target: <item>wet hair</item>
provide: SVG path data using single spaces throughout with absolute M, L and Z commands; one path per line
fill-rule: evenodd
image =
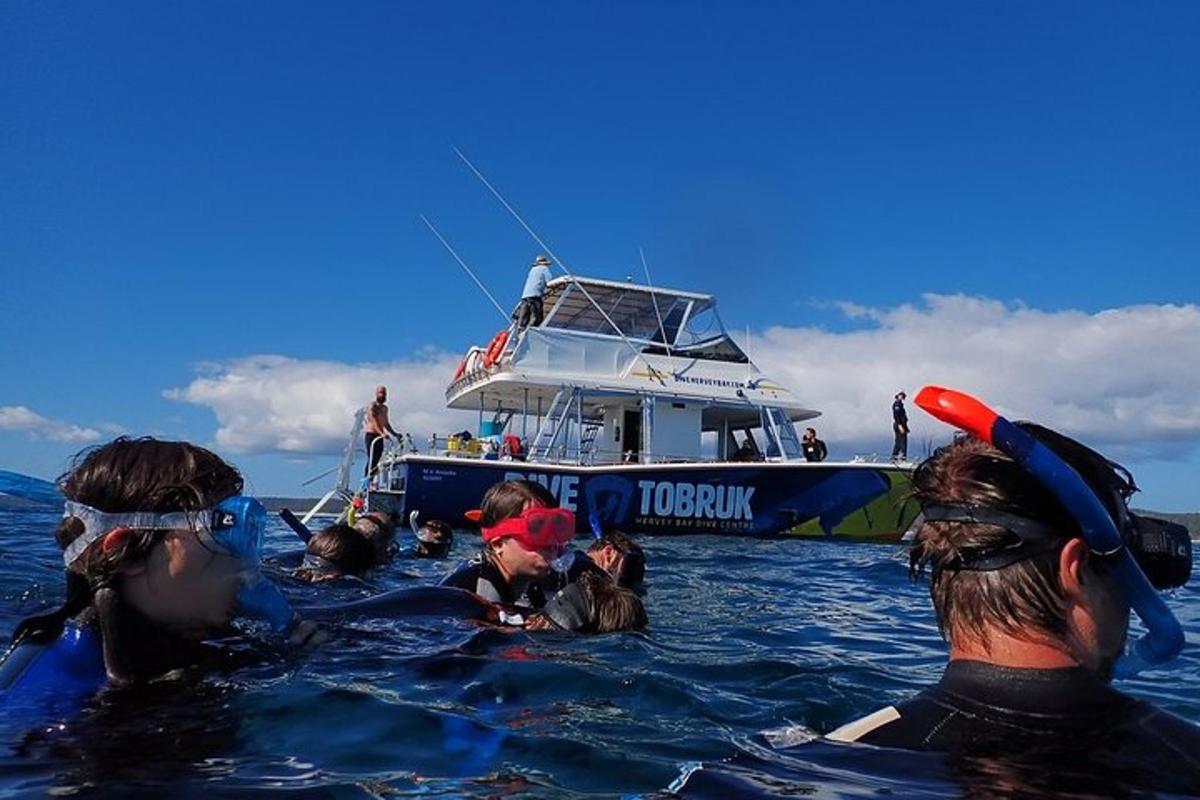
M 480 527 L 488 528 L 493 527 L 503 520 L 518 516 L 522 513 L 527 502 L 549 508 L 558 508 L 558 501 L 551 492 L 539 483 L 526 480 L 508 480 L 493 485 L 486 492 L 481 503 Z
M 144 512 L 165 513 L 205 509 L 243 491 L 243 479 L 238 470 L 207 449 L 184 441 L 165 441 L 149 437 L 137 438 L 120 437 L 105 445 L 94 447 L 77 454 L 70 470 L 57 480 L 62 493 L 69 499 L 109 513 Z M 89 547 L 73 566 L 73 570 L 93 580 L 100 580 L 113 574 L 120 565 L 143 559 L 162 536 L 163 531 L 136 531 L 112 547 L 102 546 L 103 538 Z M 71 516 L 62 520 L 55 533 L 59 546 L 64 549 L 85 531 L 81 521 Z
M 373 546 L 373 565 L 384 562 L 390 558 L 390 548 L 394 540 L 396 531 L 396 517 L 393 513 L 373 512 L 357 518 L 353 528 Z
M 371 541 L 358 530 L 348 525 L 339 523 L 327 527 L 312 536 L 306 547 L 306 554 L 323 560 L 339 574 L 352 575 L 359 575 L 371 568 L 376 562 L 376 550 Z M 331 571 L 307 567 L 303 567 L 296 573 L 301 577 L 311 580 Z
M 619 586 L 612 580 L 599 573 L 593 572 L 584 572 L 577 581 L 585 596 L 589 596 L 594 628 L 584 632 L 603 633 L 639 629 L 643 628 L 649 623 L 643 603 L 636 593 Z
M 588 553 L 594 553 L 610 546 L 621 555 L 618 571 L 612 578 L 621 587 L 629 589 L 638 589 L 644 581 L 645 567 L 645 556 L 643 548 L 627 535 L 617 530 L 608 530 L 588 548 Z
M 71 468 L 56 481 L 65 498 L 108 513 L 148 512 L 161 513 L 202 510 L 243 491 L 242 474 L 211 451 L 188 442 L 159 440 L 151 437 L 136 438 L 120 437 L 108 443 L 83 450 L 74 457 Z M 162 530 L 134 530 L 119 538 L 102 537 L 90 545 L 67 569 L 65 602 L 58 610 L 26 620 L 18 626 L 13 639 L 57 637 L 66 621 L 90 607 L 97 593 L 110 587 L 122 567 L 144 560 L 167 532 Z M 86 530 L 80 519 L 64 516 L 53 534 L 60 548 L 65 549 Z
M 606 573 L 599 571 L 588 571 L 581 574 L 578 579 L 556 593 L 532 621 L 531 628 L 545 629 L 547 625 L 577 633 L 590 634 L 617 632 L 644 628 L 648 623 L 644 605 L 636 593 L 618 586 Z
M 1066 602 L 1058 571 L 1060 547 L 1071 538 L 1082 535 L 1077 522 L 1044 485 L 1000 450 L 972 437 L 957 437 L 953 443 L 942 447 L 918 466 L 913 475 L 914 495 L 923 508 L 932 505 L 966 506 L 1000 511 L 1040 522 L 1061 533 L 1059 545 L 995 570 L 973 570 L 961 568 L 975 554 L 1011 545 L 1014 535 L 997 525 L 959 521 L 924 521 L 910 550 L 910 571 L 914 577 L 931 567 L 930 591 L 942 635 L 952 642 L 970 637 L 987 647 L 989 629 L 996 628 L 1025 639 L 1032 633 L 1060 639 L 1067 635 Z M 1088 447 L 1048 429 L 1029 423 L 1018 423 L 1068 462 L 1092 488 L 1114 518 L 1135 486 L 1130 475 Z M 1088 559 L 1087 569 L 1097 574 L 1103 569 L 1096 559 Z

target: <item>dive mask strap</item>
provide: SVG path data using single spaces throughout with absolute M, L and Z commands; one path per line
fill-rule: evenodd
M 84 524 L 84 532 L 77 537 L 64 549 L 63 558 L 64 564 L 69 567 L 96 541 L 114 529 L 122 527 L 137 530 L 158 530 L 184 528 L 211 531 L 211 514 L 209 510 L 160 514 L 152 512 L 135 512 L 113 513 L 101 511 L 85 504 L 69 500 L 65 502 L 63 518 L 75 518 Z
M 1040 521 L 996 509 L 977 506 L 932 504 L 921 509 L 925 522 L 958 522 L 996 526 L 1008 532 L 1013 538 L 1004 543 L 961 551 L 957 556 L 935 565 L 939 569 L 971 571 L 989 571 L 1003 568 L 1017 562 L 1055 549 L 1067 540 L 1058 530 Z

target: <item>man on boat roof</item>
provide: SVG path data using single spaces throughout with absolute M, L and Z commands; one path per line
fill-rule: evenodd
M 534 260 L 530 267 L 522 293 L 521 299 L 513 315 L 519 328 L 524 328 L 531 325 L 537 326 L 542 323 L 544 316 L 543 296 L 551 276 L 550 267 L 551 261 L 545 254 L 539 254 Z

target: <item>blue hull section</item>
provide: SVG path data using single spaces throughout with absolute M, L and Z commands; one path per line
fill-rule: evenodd
M 908 471 L 898 467 L 853 464 L 733 463 L 581 467 L 414 456 L 407 456 L 405 462 L 403 494 L 371 493 L 372 508 L 390 507 L 406 514 L 417 509 L 421 520 L 442 519 L 457 527 L 465 524 L 464 512 L 477 507 L 487 488 L 500 481 L 517 478 L 539 481 L 558 497 L 560 504 L 575 511 L 583 534 L 587 529 L 589 516 L 595 514 L 604 525 L 636 533 L 673 534 L 709 533 L 765 537 L 790 534 L 839 535 L 888 540 L 897 540 L 915 514 L 915 506 L 896 500 L 907 485 Z

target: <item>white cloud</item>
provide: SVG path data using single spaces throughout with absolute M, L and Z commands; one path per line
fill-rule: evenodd
M 215 439 L 218 448 L 238 453 L 340 454 L 346 444 L 356 410 L 372 401 L 377 384 L 388 385 L 390 416 L 394 429 L 411 433 L 418 443 L 432 432 L 443 434 L 471 426 L 473 416 L 444 408 L 444 391 L 457 365 L 459 356 L 425 351 L 414 359 L 383 363 L 349 364 L 331 361 L 303 360 L 274 355 L 257 355 L 221 363 L 207 363 L 198 368 L 202 374 L 185 387 L 163 392 L 167 398 L 210 407 L 219 421 Z
M 910 456 L 922 456 L 926 442 L 941 443 L 949 438 L 949 429 L 914 407 L 912 397 L 923 384 L 941 384 L 971 392 L 1011 418 L 1035 420 L 1077 437 L 1116 459 L 1184 458 L 1200 444 L 1200 372 L 1195 366 L 1200 336 L 1200 306 L 1131 306 L 1092 314 L 1076 311 L 1045 311 L 962 295 L 925 295 L 919 304 L 880 309 L 849 303 L 835 305 L 858 329 L 839 333 L 812 327 L 777 326 L 751 338 L 751 355 L 767 373 L 792 389 L 801 402 L 824 412 L 814 423 L 836 457 L 873 452 L 886 456 L 891 450 L 890 409 L 893 393 L 902 388 L 910 394 Z M 459 356 L 424 350 L 408 359 L 385 363 L 350 364 L 262 355 L 204 366 L 188 387 L 166 391 L 166 397 L 210 407 L 218 417 L 217 446 L 240 453 L 339 454 L 345 445 L 354 411 L 370 401 L 376 383 L 388 385 L 393 426 L 420 437 L 474 426 L 474 413 L 445 410 L 443 394 Z
M 811 327 L 771 327 L 749 343 L 755 362 L 794 391 L 801 401 L 824 412 L 813 424 L 841 457 L 856 452 L 890 452 L 890 406 L 894 393 L 902 388 L 909 393 L 910 456 L 920 456 L 923 441 L 944 442 L 949 430 L 911 405 L 912 397 L 922 385 L 939 384 L 968 391 L 1011 418 L 1035 420 L 1076 437 L 1116 458 L 1180 458 L 1200 443 L 1200 372 L 1195 366 L 1200 342 L 1200 306 L 1139 305 L 1090 314 L 1078 311 L 1043 311 L 975 297 L 929 294 L 918 304 L 876 310 L 849 303 L 839 305 L 846 317 L 870 327 L 848 332 L 833 332 Z
M 0 430 L 24 432 L 36 439 L 49 440 L 76 444 L 93 442 L 101 437 L 101 433 L 95 429 L 82 427 L 68 422 L 47 418 L 25 406 L 0 406 Z

